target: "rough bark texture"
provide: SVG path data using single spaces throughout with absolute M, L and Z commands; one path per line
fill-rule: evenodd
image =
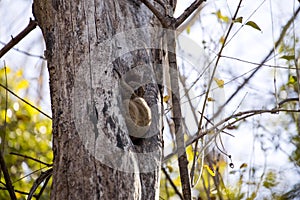
M 120 56 L 106 65 L 108 53 L 114 54 L 115 49 L 124 48 L 118 41 L 114 41 L 112 51 L 103 51 L 103 42 L 114 37 L 118 33 L 136 28 L 157 24 L 151 12 L 137 1 L 131 0 L 88 0 L 84 1 L 72 0 L 40 0 L 34 2 L 34 14 L 42 30 L 46 44 L 45 55 L 47 59 L 50 78 L 50 87 L 52 106 L 54 167 L 51 199 L 158 199 L 160 160 L 162 150 L 160 112 L 158 101 L 159 93 L 155 82 L 161 83 L 161 77 L 155 75 L 154 70 L 158 75 L 162 75 L 162 68 L 154 64 L 160 64 L 161 56 L 160 51 L 135 50 Z M 151 137 L 134 140 L 129 136 L 119 106 L 119 79 L 114 72 L 113 68 L 124 74 L 135 67 L 134 75 L 141 83 L 146 77 L 150 83 L 144 85 L 142 94 L 151 108 L 153 117 L 150 129 Z M 157 36 L 150 32 L 142 31 L 140 37 L 145 38 L 146 45 L 154 40 L 158 43 Z M 155 156 L 145 160 L 136 153 L 155 152 Z M 121 157 L 119 150 L 127 151 L 126 158 Z M 151 167 L 145 171 L 146 162 L 151 163 Z M 109 145 L 102 144 L 101 139 L 109 141 Z M 145 65 L 148 70 L 139 69 L 140 65 Z M 99 155 L 99 151 L 107 151 L 104 153 Z M 111 157 L 117 159 L 110 162 Z M 111 149 L 111 155 L 106 153 Z M 120 165 L 115 165 L 119 159 Z

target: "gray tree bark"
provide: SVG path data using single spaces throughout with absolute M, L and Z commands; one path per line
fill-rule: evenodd
M 34 14 L 43 33 L 46 45 L 45 55 L 47 59 L 50 78 L 50 85 L 53 125 L 53 148 L 54 154 L 53 179 L 51 199 L 159 199 L 159 182 L 162 150 L 161 121 L 161 110 L 159 106 L 160 91 L 158 87 L 162 82 L 162 54 L 160 50 L 161 43 L 159 30 L 153 31 L 159 24 L 151 12 L 138 1 L 130 0 L 112 0 L 108 1 L 94 0 L 79 1 L 41 0 L 34 2 Z M 127 82 L 147 103 L 151 109 L 152 118 L 151 125 L 141 137 L 134 136 L 129 132 L 122 109 L 123 109 L 122 88 L 119 84 L 123 81 Z M 146 49 L 150 46 L 152 50 Z

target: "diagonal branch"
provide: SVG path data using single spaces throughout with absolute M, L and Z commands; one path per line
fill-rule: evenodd
M 213 131 L 216 130 L 214 134 L 217 135 L 223 131 L 228 128 L 233 127 L 233 125 L 240 121 L 242 121 L 250 117 L 267 113 L 272 114 L 276 114 L 282 112 L 296 113 L 300 113 L 299 109 L 294 110 L 287 109 L 275 108 L 275 109 L 268 110 L 270 109 L 264 110 L 252 110 L 241 112 L 231 115 L 215 124 L 210 128 L 204 131 L 200 134 L 196 134 L 186 142 L 186 146 L 192 145 L 194 143 L 198 140 L 202 138 L 206 135 L 207 135 Z M 176 150 L 163 158 L 163 163 L 164 163 L 179 152 Z M 210 141 L 214 140 L 213 136 L 207 143 L 203 149 L 202 148 L 202 152 L 210 143 Z M 226 124 L 225 126 L 224 123 L 228 122 L 233 119 L 234 119 L 234 121 Z M 223 127 L 221 128 L 217 128 L 222 125 L 224 125 Z
M 50 119 L 52 119 L 50 116 L 35 106 L 19 96 L 11 90 L 4 85 L 0 83 L 0 87 L 4 88 L 4 89 L 20 100 L 31 107 L 39 112 L 45 116 Z
M 3 173 L 6 185 L 5 183 L 5 185 L 9 193 L 11 200 L 17 200 L 14 190 L 14 188 L 12 184 L 8 170 L 4 159 L 2 150 L 0 148 L 0 163 L 1 169 Z
M 16 37 L 12 38 L 10 42 L 3 47 L 0 51 L 0 58 L 4 55 L 19 42 L 28 34 L 34 29 L 35 29 L 37 25 L 37 21 L 33 20 L 30 18 L 29 24 L 27 26 L 24 30 L 19 33 Z
M 198 132 L 200 132 L 201 131 L 202 123 L 204 115 L 204 112 L 206 108 L 206 106 L 205 106 L 208 99 L 208 97 L 213 81 L 213 79 L 215 75 L 217 67 L 221 57 L 219 55 L 221 55 L 225 47 L 226 42 L 232 29 L 233 25 L 233 23 L 231 23 L 229 27 L 220 50 L 218 54 L 218 55 L 216 62 L 212 71 L 211 77 L 209 81 L 203 104 L 202 108 L 201 115 L 198 125 Z M 242 2 L 242 0 L 240 0 L 238 4 L 237 8 L 233 17 L 233 21 L 235 19 L 237 15 Z M 192 168 L 196 167 L 195 166 L 196 161 L 196 157 L 194 157 L 193 160 Z M 198 140 L 196 140 L 195 145 L 194 153 L 196 153 L 196 151 L 198 144 Z
M 48 183 L 50 177 L 51 177 L 53 172 L 53 168 L 51 168 L 46 171 L 41 173 L 41 174 L 35 181 L 28 195 L 27 200 L 31 200 L 35 192 L 39 186 L 39 185 L 45 181 L 45 184 L 47 184 L 47 181 Z
M 163 167 L 161 168 L 166 177 L 166 178 L 170 183 L 175 192 L 180 198 L 180 199 L 184 199 L 183 198 L 181 194 L 176 186 L 172 180 L 170 176 L 167 172 L 165 168 Z
M 39 163 L 47 166 L 48 167 L 52 166 L 54 164 L 49 164 L 44 162 L 32 157 L 25 155 L 24 155 L 17 153 L 13 152 L 10 152 L 11 155 L 19 156 L 25 158 L 25 159 L 29 159 L 35 161 Z
M 177 18 L 176 19 L 175 24 L 175 28 L 179 27 L 197 8 L 198 10 L 198 7 L 206 0 L 195 0 L 181 15 Z

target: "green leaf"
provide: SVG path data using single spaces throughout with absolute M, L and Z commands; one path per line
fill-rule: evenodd
M 233 19 L 233 23 L 242 23 L 243 19 L 243 17 L 239 17 L 234 20 Z
M 290 61 L 290 60 L 294 60 L 295 59 L 295 55 L 283 55 L 285 56 L 281 56 L 280 58 Z
M 289 79 L 288 84 L 293 84 L 297 82 L 297 77 L 295 76 L 290 76 Z
M 261 31 L 260 27 L 254 22 L 252 21 L 248 21 L 245 25 L 251 26 L 251 27 L 260 31 Z
M 276 173 L 270 170 L 269 170 L 266 175 L 265 179 L 263 183 L 263 186 L 269 189 L 276 186 L 278 183 L 276 179 L 277 179 L 276 174 Z

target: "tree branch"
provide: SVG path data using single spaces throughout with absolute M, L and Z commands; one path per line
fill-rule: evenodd
M 177 27 L 176 31 L 177 33 L 181 33 L 189 26 L 191 27 L 197 20 L 199 18 L 197 18 L 200 14 L 200 13 L 204 6 L 199 6 L 193 13 L 188 20 L 184 21 L 185 22 L 181 24 L 181 25 Z
M 176 186 L 172 180 L 170 176 L 167 172 L 165 168 L 163 167 L 161 168 L 166 177 L 166 178 L 170 183 L 175 192 L 180 198 L 181 199 L 183 200 L 182 194 L 181 194 Z
M 179 27 L 196 9 L 198 9 L 199 6 L 205 1 L 207 0 L 195 0 L 177 19 L 176 17 L 175 25 L 175 28 Z
M 158 11 L 148 0 L 141 0 L 141 2 L 143 2 L 151 11 L 159 20 L 161 23 L 165 28 L 169 26 L 170 22 L 169 24 L 169 20 L 167 20 L 167 18 Z
M 53 168 L 51 168 L 46 171 L 41 173 L 41 174 L 35 181 L 28 195 L 27 200 L 31 200 L 31 199 L 33 196 L 36 190 L 41 183 L 46 180 L 45 184 L 47 184 L 47 183 L 49 179 L 52 175 L 53 171 Z
M 295 98 L 291 98 L 285 99 L 278 103 L 279 108 L 280 107 L 284 104 L 288 102 L 295 101 L 299 101 L 299 98 L 297 97 Z
M 11 200 L 17 200 L 14 190 L 14 188 L 12 184 L 8 170 L 3 156 L 3 153 L 0 147 L 0 161 L 1 169 L 3 173 L 5 181 L 5 184 L 10 196 Z
M 167 36 L 167 41 L 168 59 L 170 79 L 172 95 L 171 94 L 172 100 L 172 114 L 175 127 L 175 135 L 177 151 L 180 176 L 182 186 L 182 190 L 183 196 L 185 200 L 191 200 L 191 190 L 190 179 L 188 169 L 188 162 L 186 153 L 185 148 L 184 134 L 182 124 L 182 115 L 180 102 L 179 83 L 178 79 L 179 77 L 179 73 L 177 64 L 176 55 L 175 31 L 167 31 L 166 38 Z
M 210 128 L 205 131 L 201 132 L 201 134 L 197 135 L 195 135 L 186 142 L 186 146 L 192 145 L 193 143 L 202 138 L 206 135 L 210 133 L 215 130 L 217 130 L 215 134 L 216 135 L 220 133 L 226 129 L 231 127 L 236 123 L 250 117 L 257 115 L 263 114 L 265 113 L 276 114 L 280 112 L 300 113 L 300 109 L 296 110 L 282 109 L 274 108 L 276 109 L 266 110 L 251 110 L 237 113 L 230 116 L 226 118 L 215 124 L 214 125 L 214 126 Z M 176 155 L 178 150 L 176 150 L 163 158 L 163 163 L 170 159 L 172 156 Z M 229 123 L 221 128 L 218 128 L 218 127 L 232 119 L 234 119 L 236 120 L 230 123 Z M 205 149 L 206 147 L 202 148 Z
M 53 165 L 51 164 L 49 164 L 34 158 L 26 155 L 18 154 L 20 153 L 10 152 L 11 155 L 14 155 L 22 157 L 26 159 L 29 159 L 35 161 L 39 163 L 47 166 L 50 167 Z
M 2 84 L 0 82 L 0 87 L 4 88 L 6 90 L 20 100 L 31 107 L 38 111 L 45 116 L 50 119 L 52 119 L 50 116 L 38 108 L 27 101 L 19 96 L 11 90 Z
M 31 17 L 29 23 L 26 28 L 22 31 L 14 38 L 12 38 L 10 42 L 3 47 L 0 51 L 0 58 L 4 55 L 19 42 L 29 33 L 34 29 L 35 29 L 37 25 L 37 21 L 33 20 L 32 21 Z

